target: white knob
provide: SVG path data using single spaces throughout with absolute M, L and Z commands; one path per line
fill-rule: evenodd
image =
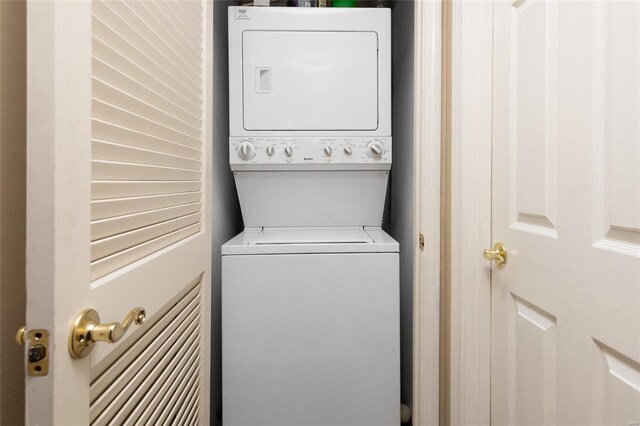
M 249 160 L 255 156 L 255 149 L 254 144 L 248 141 L 243 141 L 238 145 L 237 150 L 238 155 L 241 159 L 245 160 Z
M 290 145 L 286 145 L 285 149 L 285 153 L 287 157 L 291 157 L 293 153 L 293 149 Z
M 273 156 L 275 153 L 275 146 L 273 145 L 269 145 L 266 149 L 266 151 L 269 156 Z
M 345 154 L 351 156 L 353 152 L 353 149 L 351 145 L 350 144 L 346 144 L 348 145 L 345 145 L 343 149 L 344 149 Z
M 326 156 L 331 156 L 332 154 L 332 147 L 328 145 L 325 145 L 324 148 L 324 152 Z
M 384 146 L 378 141 L 371 141 L 367 146 L 367 153 L 371 158 L 375 159 L 379 159 L 382 157 L 384 150 Z

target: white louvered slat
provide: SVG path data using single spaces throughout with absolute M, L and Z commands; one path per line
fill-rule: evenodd
M 197 413 L 197 409 L 199 408 L 199 403 L 198 386 L 191 390 L 191 394 L 185 404 L 184 410 L 181 416 L 177 417 L 175 424 L 190 425 L 193 418 Z
M 199 129 L 182 120 L 172 113 L 165 112 L 162 108 L 167 109 L 172 109 L 162 98 L 159 99 L 148 96 L 149 101 L 154 101 L 153 105 L 148 103 L 101 80 L 94 74 L 92 85 L 92 95 L 94 99 L 99 100 L 121 109 L 129 113 L 134 114 L 157 123 L 161 123 L 165 126 L 171 129 L 185 134 L 193 138 L 199 139 L 201 135 Z M 127 81 L 122 81 L 118 83 L 127 83 Z
M 201 153 L 199 149 L 186 146 L 172 141 L 148 134 L 143 133 L 113 124 L 94 119 L 92 123 L 92 129 L 93 139 L 106 142 L 115 143 L 125 146 L 149 150 L 196 160 L 199 160 Z
M 187 293 L 172 301 L 144 324 L 142 337 L 126 339 L 118 356 L 102 361 L 109 364 L 95 368 L 96 377 L 92 380 L 90 392 L 91 397 L 90 418 L 92 425 L 113 425 L 132 424 L 150 416 L 140 417 L 143 413 L 162 411 L 153 402 L 169 397 L 168 393 L 177 390 L 171 378 L 182 378 L 181 382 L 188 380 L 191 384 L 193 377 L 199 378 L 200 354 L 199 332 L 200 328 L 200 285 L 198 280 L 195 286 L 189 285 Z
M 201 40 L 201 33 L 193 30 L 195 25 L 198 25 L 198 21 L 201 19 L 195 14 L 189 13 L 188 9 L 181 7 L 180 2 L 172 2 L 168 7 L 173 9 L 174 14 L 178 18 L 178 22 L 182 24 L 182 30 L 190 34 L 195 38 Z
M 159 419 L 163 418 L 163 413 L 167 412 L 174 405 L 184 389 L 191 383 L 194 376 L 197 376 L 198 372 L 191 369 L 184 374 L 180 374 L 179 378 L 173 383 L 169 392 L 163 398 L 155 409 L 148 409 L 141 418 L 139 424 L 159 424 Z
M 136 131 L 148 134 L 162 139 L 166 139 L 193 149 L 200 149 L 201 142 L 200 139 L 183 133 L 172 128 L 161 122 L 154 121 L 138 115 L 134 114 L 129 111 L 107 103 L 99 99 L 92 98 L 92 110 L 93 118 L 101 120 L 117 126 L 124 127 Z
M 114 400 L 118 397 L 133 377 L 142 371 L 145 365 L 149 365 L 150 360 L 155 359 L 161 355 L 162 348 L 166 348 L 179 338 L 198 314 L 199 299 L 197 298 L 190 302 L 187 308 L 177 316 L 168 331 L 160 333 L 151 340 L 145 339 L 146 344 L 136 359 L 125 358 L 119 359 L 97 380 L 92 384 L 90 392 L 91 405 L 97 416 Z
M 169 412 L 162 414 L 158 420 L 158 424 L 165 426 L 179 424 L 178 418 L 189 408 L 188 404 L 188 400 L 193 391 L 194 388 L 197 389 L 199 385 L 199 377 L 197 376 L 192 377 L 187 385 L 178 396 L 176 401 Z
M 188 419 L 186 423 L 189 426 L 196 426 L 199 424 L 200 404 L 200 395 L 198 395 L 196 399 L 192 405 L 192 410 L 191 408 L 192 413 Z
M 108 46 L 130 61 L 137 66 L 147 71 L 156 78 L 168 86 L 179 92 L 185 99 L 189 100 L 195 105 L 200 105 L 200 98 L 197 91 L 193 91 L 190 87 L 159 64 L 152 59 L 148 57 L 128 40 L 113 30 L 94 14 L 93 25 L 93 34 L 94 40 L 102 40 L 106 45 L 106 40 L 109 40 Z
M 113 162 L 109 161 L 93 160 L 92 163 L 92 178 L 96 180 L 107 180 L 111 179 L 118 180 L 187 180 L 191 181 L 200 179 L 200 171 L 169 167 L 155 166 L 140 164 Z
M 202 40 L 200 35 L 186 33 L 183 31 L 175 32 L 172 35 L 178 42 L 182 46 L 185 51 L 189 51 L 198 56 L 198 46 L 200 46 Z M 161 7 L 154 2 L 142 2 L 143 6 L 148 10 L 150 14 L 156 18 L 161 25 L 165 28 L 169 25 L 167 24 L 172 21 L 173 15 L 169 14 L 166 8 Z
M 187 425 L 189 424 L 188 419 L 193 415 L 196 408 L 197 408 L 199 383 L 196 383 L 190 390 L 182 406 L 180 415 L 176 417 L 176 421 L 175 424 L 182 424 Z
M 177 3 L 178 6 L 182 6 L 181 8 L 185 14 L 193 19 L 197 22 L 202 19 L 201 13 L 201 9 L 197 10 L 193 8 L 188 7 L 188 5 L 182 4 L 180 4 L 185 2 L 181 0 L 179 0 Z
M 172 115 L 189 124 L 196 127 L 200 125 L 200 118 L 193 115 L 175 103 L 172 98 L 167 98 L 141 82 L 99 59 L 94 56 L 92 61 L 93 73 L 94 78 L 99 81 L 108 86 L 115 87 L 148 104 L 153 105 L 165 112 Z M 94 92 L 94 96 L 99 97 L 98 94 Z
M 192 353 L 187 353 L 188 359 L 180 363 L 180 367 L 172 370 L 167 370 L 162 374 L 167 375 L 163 379 L 158 388 L 154 388 L 148 393 L 123 424 L 123 426 L 129 426 L 137 424 L 150 424 L 149 419 L 152 413 L 157 411 L 168 403 L 169 399 L 174 393 L 182 381 L 194 374 L 198 374 L 198 365 L 200 360 L 197 351 Z
M 94 220 L 107 218 L 139 212 L 151 211 L 156 209 L 192 203 L 200 201 L 201 192 L 188 192 L 186 193 L 166 194 L 146 196 L 140 196 L 114 199 L 96 200 L 92 202 L 92 219 Z
M 159 223 L 136 229 L 113 236 L 97 240 L 91 243 L 91 260 L 94 261 L 119 252 L 139 244 L 180 229 L 198 222 L 200 219 L 200 213 L 195 213 Z
M 117 382 L 119 386 L 115 386 L 107 392 L 103 394 L 95 401 L 91 405 L 92 414 L 91 421 L 92 424 L 107 424 L 116 416 L 123 411 L 123 407 L 131 398 L 140 397 L 149 384 L 147 380 L 152 374 L 167 366 L 167 365 L 179 348 L 190 345 L 186 345 L 188 334 L 183 333 L 186 331 L 190 332 L 197 329 L 199 317 L 194 316 L 190 318 L 190 322 L 171 336 L 171 340 L 167 340 L 135 374 L 131 375 L 126 371 L 122 373 L 124 378 Z
M 148 424 L 147 421 L 142 419 L 142 415 L 146 412 L 159 409 L 160 405 L 160 398 L 170 392 L 171 386 L 177 384 L 177 379 L 185 375 L 197 374 L 198 367 L 196 363 L 199 361 L 198 356 L 197 345 L 189 345 L 189 347 L 182 351 L 173 359 L 173 364 L 161 371 L 159 376 L 148 390 L 136 404 L 128 414 L 125 419 L 118 424 L 123 426 L 137 424 Z
M 165 424 L 178 424 L 176 421 L 181 409 L 187 409 L 187 397 L 190 393 L 192 388 L 195 386 L 197 387 L 200 381 L 200 377 L 196 374 L 191 376 L 182 387 L 177 390 L 172 399 L 167 405 L 160 410 L 156 410 L 157 416 L 155 414 L 151 419 L 152 424 L 164 425 Z
M 201 207 L 201 203 L 192 203 L 183 205 L 128 215 L 121 216 L 95 221 L 92 223 L 91 228 L 92 241 L 94 241 L 141 228 L 147 225 L 151 225 L 199 212 Z
M 192 42 L 201 41 L 201 35 L 193 30 L 193 25 L 190 21 L 189 17 L 184 15 L 183 9 L 179 7 L 178 2 L 173 2 L 166 6 L 166 13 L 169 13 L 176 18 L 176 27 L 180 28 L 184 34 L 189 36 L 192 40 Z
M 110 1 L 108 5 L 113 10 L 123 19 L 136 28 L 136 32 L 150 45 L 157 49 L 167 60 L 172 62 L 180 71 L 194 80 L 199 81 L 201 77 L 196 61 L 184 58 L 179 48 L 177 49 L 171 38 L 160 37 L 157 30 L 154 26 L 154 19 L 143 19 L 144 15 L 148 18 L 150 17 L 142 13 L 143 9 L 132 7 L 139 2 Z
M 169 234 L 157 238 L 91 263 L 91 275 L 94 280 L 144 257 L 160 250 L 200 231 L 200 222 Z
M 126 181 L 94 180 L 92 183 L 92 191 L 93 199 L 97 201 L 118 198 L 158 195 L 164 195 L 195 192 L 199 191 L 201 185 L 201 181 Z
M 153 2 L 136 2 L 128 6 L 139 16 L 141 16 L 144 21 L 148 23 L 157 34 L 165 40 L 172 43 L 178 53 L 185 57 L 185 61 L 194 61 L 198 60 L 198 51 L 192 46 L 181 37 L 181 33 L 171 32 L 166 32 L 167 22 L 164 17 L 157 13 L 157 9 L 148 7 Z
M 119 162 L 138 163 L 194 170 L 200 170 L 201 165 L 200 161 L 150 150 L 146 150 L 113 143 L 94 140 L 92 143 L 93 157 L 97 160 L 105 160 L 115 162 Z
M 117 1 L 98 1 L 94 3 L 94 16 L 99 16 L 99 19 L 113 32 L 119 35 L 126 40 L 140 52 L 148 58 L 163 67 L 192 92 L 200 97 L 201 84 L 200 80 L 201 76 L 187 71 L 186 68 L 181 68 L 167 56 L 171 56 L 168 51 L 164 46 L 155 46 L 147 40 L 138 32 L 143 30 L 131 22 L 127 22 L 127 18 L 131 19 L 131 16 L 120 16 L 113 9 L 121 2 Z
M 109 425 L 120 426 L 129 417 L 131 413 L 140 402 L 144 395 L 150 392 L 154 383 L 165 370 L 170 370 L 179 366 L 179 361 L 183 359 L 188 352 L 193 351 L 198 351 L 197 339 L 194 343 L 189 343 L 189 339 L 195 334 L 199 334 L 200 330 L 199 325 L 194 328 L 187 329 L 188 333 L 179 340 L 173 343 L 175 344 L 153 367 L 149 366 L 150 371 L 144 371 L 147 375 L 141 382 L 131 383 L 125 389 L 121 395 L 108 410 L 110 413 L 115 411 L 116 415 L 108 422 Z M 200 321 L 198 316 L 196 321 Z
M 164 72 L 155 67 L 148 68 L 136 63 L 126 55 L 127 50 L 126 45 L 122 47 L 125 51 L 125 53 L 120 52 L 113 44 L 108 45 L 102 40 L 94 34 L 92 41 L 94 46 L 93 53 L 94 58 L 105 63 L 109 64 L 112 68 L 138 82 L 143 82 L 144 85 L 177 105 L 192 115 L 196 116 L 200 107 L 199 99 L 194 96 L 190 96 L 175 85 L 173 79 Z
M 170 1 L 147 5 L 136 1 L 109 0 L 92 2 L 92 41 L 92 221 L 92 278 L 100 277 L 199 231 L 201 217 L 192 210 L 201 199 L 203 78 L 202 33 L 202 4 L 198 2 L 176 3 Z
M 190 312 L 197 306 L 200 289 L 199 283 L 201 278 L 199 277 L 188 285 L 154 315 L 146 319 L 143 327 L 135 332 L 138 335 L 124 341 L 100 364 L 92 368 L 90 400 L 94 401 L 127 366 L 139 358 L 140 354 L 163 332 L 165 337 L 172 333 Z

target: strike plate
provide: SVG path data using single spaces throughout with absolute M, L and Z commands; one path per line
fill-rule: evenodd
M 27 373 L 29 376 L 42 377 L 48 375 L 49 367 L 49 334 L 47 330 L 43 329 L 36 329 L 27 331 L 25 341 L 27 348 Z

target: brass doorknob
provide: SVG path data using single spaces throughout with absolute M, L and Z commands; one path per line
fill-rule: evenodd
M 21 326 L 17 331 L 15 335 L 15 340 L 16 344 L 21 345 L 21 346 L 25 344 L 26 326 Z
M 97 312 L 93 309 L 87 309 L 81 312 L 76 318 L 72 326 L 68 344 L 70 353 L 73 358 L 83 358 L 90 354 L 96 342 L 114 343 L 121 339 L 132 324 L 141 325 L 145 319 L 145 309 L 141 307 L 137 307 L 130 311 L 121 323 L 116 322 L 100 324 L 100 318 Z
M 506 264 L 508 259 L 507 250 L 506 246 L 501 242 L 496 242 L 494 245 L 492 250 L 487 249 L 483 250 L 483 258 L 490 261 L 495 260 L 496 262 L 496 266 L 500 269 L 504 268 Z

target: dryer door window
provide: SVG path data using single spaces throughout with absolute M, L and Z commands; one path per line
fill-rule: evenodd
M 269 31 L 244 31 L 243 37 L 243 123 L 245 130 L 282 131 L 355 131 L 376 130 L 378 126 L 378 47 L 377 34 L 373 32 Z

